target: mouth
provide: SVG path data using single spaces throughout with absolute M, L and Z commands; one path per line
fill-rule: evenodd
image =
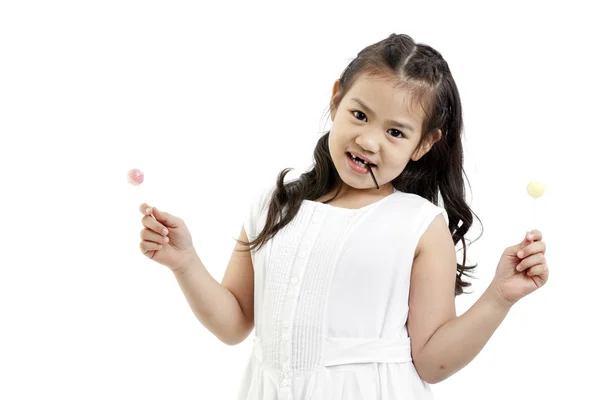
M 370 173 L 373 180 L 377 188 L 377 189 L 381 189 L 376 179 L 375 175 L 373 171 L 376 167 L 375 165 L 370 163 L 366 162 L 359 157 L 358 157 L 348 152 L 347 151 L 346 155 L 350 169 L 359 174 L 364 175 Z
M 356 156 L 349 152 L 346 153 L 346 154 L 351 160 L 357 164 L 365 167 L 370 166 L 371 168 L 375 168 L 377 167 L 375 164 L 371 163 L 368 162 L 357 156 Z

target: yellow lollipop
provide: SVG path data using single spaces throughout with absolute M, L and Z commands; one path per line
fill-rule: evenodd
M 534 198 L 538 198 L 542 196 L 543 195 L 545 190 L 544 186 L 541 182 L 537 181 L 531 181 L 527 186 L 527 192 L 530 196 Z

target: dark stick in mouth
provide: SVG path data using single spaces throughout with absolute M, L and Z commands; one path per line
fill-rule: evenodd
M 378 190 L 380 188 L 376 180 L 372 170 L 370 164 L 367 164 L 367 167 L 375 184 Z

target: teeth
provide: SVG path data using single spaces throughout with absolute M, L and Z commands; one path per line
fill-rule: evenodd
M 364 165 L 368 164 L 366 162 L 350 153 L 351 158 L 356 162 Z
M 356 164 L 360 166 L 362 168 L 367 168 L 367 165 L 360 161 L 354 158 L 352 158 L 352 161 Z

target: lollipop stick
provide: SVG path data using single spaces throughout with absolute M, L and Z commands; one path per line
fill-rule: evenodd
M 146 203 L 147 200 L 144 192 L 145 192 L 142 187 L 142 185 L 138 185 L 135 189 L 137 193 L 138 208 L 141 204 Z
M 147 190 L 142 187 L 142 185 L 138 185 L 136 189 L 138 190 L 139 201 L 138 202 L 138 207 L 142 204 L 146 204 L 151 210 L 149 216 L 153 217 L 154 219 L 153 208 L 153 204 L 148 203 L 148 201 Z
M 532 199 L 531 204 L 531 218 L 532 218 L 531 222 L 530 231 L 536 229 L 538 229 L 537 223 L 538 218 L 537 217 L 537 212 L 536 199 Z
M 379 186 L 376 180 L 373 172 L 370 165 L 367 165 L 367 167 L 375 184 L 377 188 L 378 190 L 379 188 Z

